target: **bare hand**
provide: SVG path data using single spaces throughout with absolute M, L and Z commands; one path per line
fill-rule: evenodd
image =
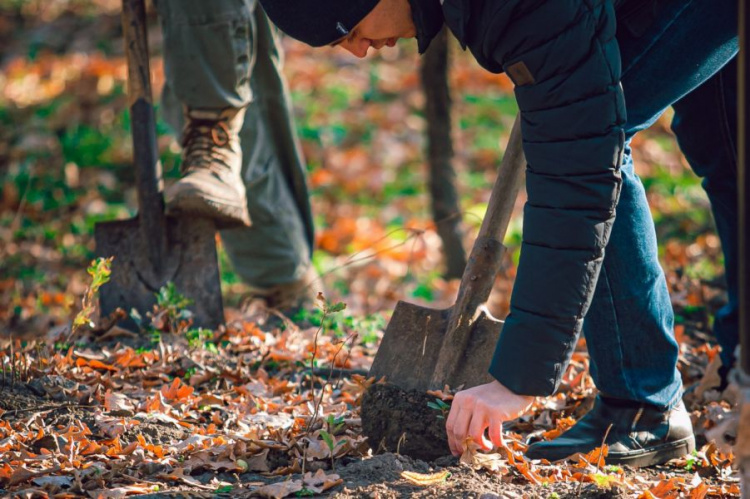
M 486 384 L 477 386 L 457 393 L 452 403 L 451 410 L 446 422 L 446 427 L 450 449 L 454 457 L 463 454 L 466 439 L 470 437 L 484 450 L 488 451 L 503 445 L 502 432 L 502 422 L 519 417 L 529 409 L 535 398 L 531 396 L 517 395 L 496 380 Z M 485 436 L 485 431 L 489 427 L 489 441 Z

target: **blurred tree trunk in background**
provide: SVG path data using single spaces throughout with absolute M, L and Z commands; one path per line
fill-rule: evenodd
M 429 167 L 429 180 L 433 217 L 438 233 L 442 240 L 446 262 L 445 278 L 461 278 L 466 264 L 466 254 L 462 244 L 464 231 L 455 183 L 456 174 L 452 165 L 453 153 L 451 130 L 451 102 L 448 79 L 449 52 L 447 31 L 444 27 L 439 35 L 432 41 L 430 47 L 421 60 L 421 78 L 426 98 L 425 111 L 425 118 L 427 122 L 427 160 Z

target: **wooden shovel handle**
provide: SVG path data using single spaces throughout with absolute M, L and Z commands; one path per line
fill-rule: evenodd
M 145 0 L 123 0 L 122 22 L 128 66 L 128 91 L 139 210 L 139 224 L 145 242 L 147 241 L 150 260 L 155 269 L 161 266 L 167 253 L 166 230 L 166 221 L 164 213 L 164 201 L 162 193 L 162 173 L 157 150 L 155 122 L 150 74 L 149 54 L 146 24 Z
M 522 147 L 520 115 L 516 118 L 509 140 L 491 195 L 486 214 L 468 260 L 461 282 L 456 303 L 452 308 L 451 315 L 433 376 L 433 384 L 441 387 L 460 362 L 464 361 L 463 356 L 471 334 L 473 322 L 477 318 L 479 307 L 487 301 L 500 265 L 504 248 L 502 244 L 524 176 L 526 162 Z
M 491 238 L 502 243 L 508 228 L 519 190 L 523 182 L 526 163 L 522 145 L 522 138 L 520 120 L 520 116 L 517 116 L 510 134 L 509 140 L 490 198 L 486 214 L 479 231 L 478 238 Z M 494 281 L 494 276 L 489 280 Z

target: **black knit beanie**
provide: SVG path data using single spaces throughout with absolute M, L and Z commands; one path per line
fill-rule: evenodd
M 351 30 L 378 4 L 379 0 L 328 0 L 324 2 L 316 0 L 259 0 L 262 6 L 271 21 L 282 31 L 294 38 L 315 47 L 328 45 L 348 35 Z

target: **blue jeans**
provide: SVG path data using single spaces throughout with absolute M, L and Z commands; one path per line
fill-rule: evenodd
M 737 2 L 727 0 L 660 0 L 656 16 L 649 21 L 642 10 L 631 19 L 618 19 L 618 34 L 623 66 L 622 81 L 627 109 L 626 139 L 628 143 L 636 133 L 649 127 L 670 106 L 674 106 L 675 114 L 673 126 L 680 146 L 694 171 L 704 178 L 703 186 L 708 194 L 725 254 L 730 303 L 717 317 L 715 331 L 724 350 L 723 359 L 729 362 L 738 340 L 737 319 L 737 238 L 738 224 L 736 180 L 736 104 Z M 630 147 L 626 146 L 622 163 L 622 188 L 615 221 L 592 304 L 583 327 L 591 358 L 591 373 L 600 392 L 606 396 L 648 403 L 664 408 L 673 407 L 681 398 L 682 384 L 676 365 L 679 351 L 673 333 L 674 316 L 663 272 L 659 264 L 655 230 L 643 186 L 634 171 Z

